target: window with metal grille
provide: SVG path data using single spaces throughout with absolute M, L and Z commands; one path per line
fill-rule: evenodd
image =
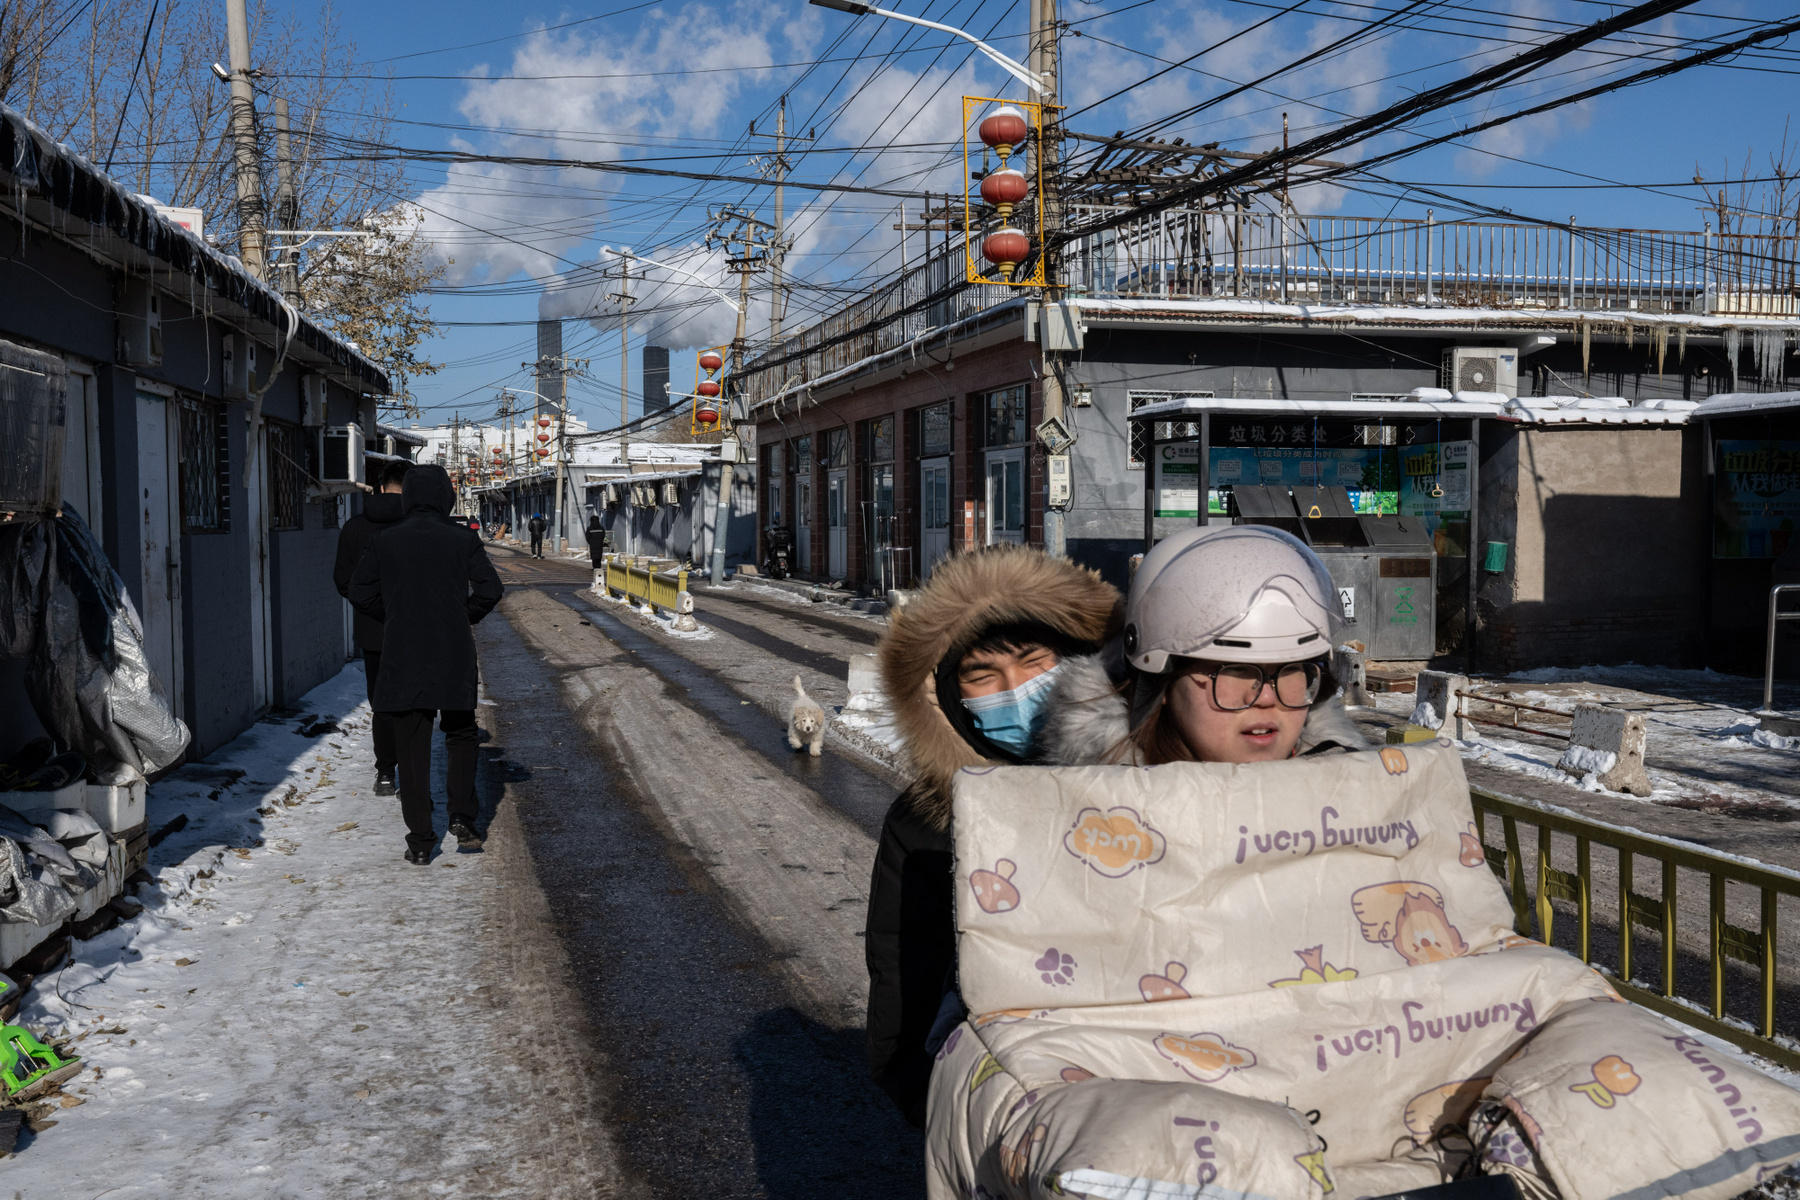
M 184 530 L 190 533 L 215 533 L 229 531 L 229 468 L 227 452 L 227 426 L 221 405 L 206 400 L 183 398 L 179 400 L 182 518 Z
M 1128 392 L 1128 409 L 1133 412 L 1147 405 L 1171 400 L 1212 399 L 1215 393 L 1208 391 L 1170 391 L 1134 390 Z M 1151 435 L 1148 423 L 1132 422 L 1129 426 L 1129 467 L 1141 469 L 1148 455 Z M 1153 422 L 1156 440 L 1170 440 L 1180 438 L 1193 438 L 1198 436 L 1198 422 Z
M 269 462 L 269 507 L 272 530 L 297 530 L 302 528 L 306 483 L 309 474 L 303 434 L 300 426 L 278 421 L 270 420 L 265 423 Z

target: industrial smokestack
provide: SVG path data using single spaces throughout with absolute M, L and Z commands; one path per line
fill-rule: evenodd
M 642 351 L 643 410 L 646 414 L 665 409 L 670 405 L 669 388 L 670 378 L 669 351 L 666 347 L 645 345 Z
M 538 382 L 536 390 L 551 401 L 560 409 L 565 397 L 565 377 L 562 371 L 563 333 L 561 321 L 540 319 L 537 324 L 538 368 Z

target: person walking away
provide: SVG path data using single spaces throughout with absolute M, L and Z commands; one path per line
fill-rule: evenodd
M 1334 680 L 1330 657 L 1343 625 L 1335 586 L 1322 562 L 1304 543 L 1283 531 L 1257 526 L 1196 528 L 1167 538 L 1145 557 L 1134 578 L 1121 645 L 1114 654 L 1069 660 L 1052 691 L 1041 759 L 1051 764 L 1126 763 L 1147 766 L 1183 761 L 1245 763 L 1368 749 L 1369 743 L 1348 716 Z
M 935 1035 L 942 1039 L 962 1016 L 954 980 L 955 942 L 950 781 L 962 767 L 1036 762 L 1046 702 L 1064 659 L 1098 653 L 1123 625 L 1121 597 L 1094 573 L 1031 548 L 1002 545 L 940 561 L 927 584 L 904 608 L 892 613 L 878 653 L 884 688 L 893 703 L 915 781 L 892 805 L 883 824 L 873 873 L 865 937 L 870 986 L 867 1034 L 870 1072 L 913 1124 L 923 1126 Z
M 406 461 L 387 462 L 377 478 L 378 491 L 364 498 L 362 509 L 345 523 L 339 535 L 333 578 L 337 591 L 348 601 L 353 573 L 377 532 L 402 520 L 402 482 L 413 464 Z M 363 654 L 368 696 L 372 708 L 371 733 L 376 762 L 375 796 L 394 796 L 396 756 L 392 723 L 389 715 L 375 708 L 375 698 L 382 662 L 383 623 L 359 610 L 353 616 L 353 637 Z
M 478 734 L 474 713 L 478 691 L 478 665 L 471 627 L 489 613 L 501 598 L 503 587 L 476 533 L 448 517 L 456 498 L 448 474 L 440 465 L 417 466 L 405 476 L 401 498 L 404 518 L 377 534 L 353 574 L 349 597 L 358 610 L 383 623 L 383 666 L 374 701 L 377 710 L 391 715 L 395 735 L 400 800 L 407 829 L 406 862 L 426 865 L 437 842 L 431 792 L 431 736 L 434 717 L 446 736 L 448 828 L 462 848 L 480 848 L 474 780 Z
M 548 526 L 541 513 L 534 513 L 528 523 L 528 530 L 530 537 L 531 556 L 542 559 L 544 536 Z

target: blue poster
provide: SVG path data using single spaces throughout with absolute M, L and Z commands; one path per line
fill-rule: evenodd
M 1714 558 L 1776 558 L 1785 553 L 1800 515 L 1800 441 L 1732 439 L 1718 441 L 1714 499 Z

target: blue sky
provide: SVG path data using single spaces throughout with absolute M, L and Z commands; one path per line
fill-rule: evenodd
M 619 162 L 756 177 L 772 131 L 779 96 L 788 93 L 791 129 L 816 136 L 794 160 L 794 180 L 853 182 L 893 190 L 941 192 L 959 187 L 961 95 L 1021 95 L 998 69 L 941 33 L 786 1 L 647 4 L 624 0 L 553 8 L 443 0 L 383 0 L 339 13 L 361 56 L 350 70 L 391 79 L 398 106 L 393 142 L 418 149 Z M 428 420 L 491 416 L 498 385 L 526 386 L 538 314 L 566 316 L 569 352 L 591 357 L 589 375 L 571 385 L 576 411 L 597 427 L 617 423 L 619 366 L 616 278 L 598 278 L 602 246 L 629 247 L 733 288 L 717 253 L 703 244 L 709 205 L 736 204 L 772 216 L 770 188 L 535 167 L 411 165 L 408 181 L 455 289 L 431 301 L 445 328 L 430 354 L 448 367 L 415 387 Z M 1698 229 L 1706 217 L 1695 189 L 1616 187 L 1616 183 L 1668 185 L 1740 171 L 1752 150 L 1758 175 L 1785 139 L 1800 61 L 1778 45 L 1759 56 L 1610 94 L 1386 166 L 1386 179 L 1436 188 L 1519 215 L 1629 228 Z M 1070 128 L 1105 134 L 1163 118 L 1325 46 L 1403 0 L 1307 3 L 1295 12 L 1262 0 L 1065 0 L 1064 85 Z M 1279 146 L 1284 111 L 1298 139 L 1517 52 L 1520 43 L 1608 16 L 1622 7 L 1588 0 L 1473 0 L 1414 4 L 1387 33 L 1272 80 L 1159 133 L 1255 151 Z M 855 297 L 898 263 L 897 198 L 787 192 L 793 329 Z M 1430 135 L 1641 67 L 1672 44 L 1791 14 L 1768 4 L 1708 0 L 1548 69 L 1541 78 L 1416 124 L 1410 135 Z M 734 314 L 692 278 L 654 271 L 636 284 L 630 355 L 634 416 L 638 352 L 647 336 L 673 348 L 676 391 L 692 384 L 693 347 L 729 340 Z M 971 30 L 1017 58 L 1025 54 L 1026 0 L 897 0 L 889 6 Z M 1301 212 L 1416 216 L 1445 203 L 1395 187 L 1378 195 L 1323 188 L 1296 199 Z M 749 318 L 752 339 L 768 332 L 762 279 Z M 1145 84 L 1145 77 L 1237 33 L 1235 41 Z M 1409 140 L 1393 134 L 1335 156 L 1361 158 Z

